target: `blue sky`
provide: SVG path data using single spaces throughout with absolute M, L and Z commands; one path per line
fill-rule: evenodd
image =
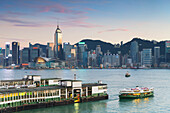
M 170 6 L 170 1 L 166 0 L 0 0 L 0 47 L 4 47 L 5 42 L 19 41 L 22 47 L 28 46 L 28 42 L 36 43 L 37 42 L 44 44 L 48 42 L 53 42 L 54 37 L 54 32 L 58 21 L 61 29 L 63 32 L 63 42 L 70 42 L 73 44 L 85 38 L 98 39 L 109 42 L 113 43 L 118 43 L 122 41 L 126 42 L 130 40 L 134 37 L 139 37 L 144 39 L 161 41 L 162 40 L 168 40 L 170 36 L 169 32 L 170 26 L 170 12 L 169 14 Z

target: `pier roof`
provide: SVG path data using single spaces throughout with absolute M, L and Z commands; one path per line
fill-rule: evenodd
M 61 80 L 61 78 L 43 78 L 40 80 L 51 80 L 56 79 Z
M 44 87 L 39 87 L 31 88 L 27 88 L 13 89 L 1 89 L 0 92 L 2 94 L 12 93 L 23 92 L 36 91 L 50 90 L 57 89 L 62 89 L 67 87 L 61 86 L 46 86 Z
M 61 81 L 65 81 L 78 82 L 82 82 L 82 80 L 76 80 L 67 79 L 63 80 L 59 80 Z
M 12 80 L 0 80 L 0 82 L 10 82 L 23 81 L 28 81 L 24 79 L 14 79 Z
M 82 84 L 82 87 L 88 87 L 97 86 L 101 86 L 106 85 L 108 84 L 104 84 L 94 83 L 88 83 L 86 84 Z

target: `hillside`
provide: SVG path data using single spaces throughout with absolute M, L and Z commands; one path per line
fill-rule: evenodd
M 165 54 L 165 41 L 158 42 L 154 41 L 145 40 L 138 38 L 133 38 L 132 40 L 126 43 L 119 47 L 114 45 L 110 43 L 99 40 L 95 40 L 87 39 L 82 40 L 79 42 L 85 42 L 87 44 L 88 50 L 88 51 L 93 50 L 95 50 L 97 45 L 100 45 L 103 53 L 106 53 L 108 49 L 111 53 L 117 54 L 116 53 L 119 51 L 123 52 L 122 53 L 122 54 L 126 54 L 129 53 L 130 47 L 131 42 L 133 41 L 137 41 L 139 45 L 139 51 L 142 51 L 142 49 L 147 48 L 152 48 L 152 52 L 153 52 L 153 48 L 156 46 L 160 46 L 160 54 L 163 55 Z

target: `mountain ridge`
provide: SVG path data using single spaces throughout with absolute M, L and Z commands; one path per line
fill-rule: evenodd
M 139 51 L 141 51 L 145 48 L 151 48 L 152 50 L 152 55 L 154 51 L 154 47 L 156 46 L 160 46 L 160 54 L 163 55 L 165 54 L 165 41 L 160 41 L 160 42 L 153 40 L 152 41 L 139 38 L 133 38 L 133 39 L 125 43 L 121 46 L 120 44 L 113 44 L 109 42 L 106 42 L 101 40 L 85 39 L 84 39 L 78 42 L 85 42 L 87 45 L 88 51 L 93 50 L 95 50 L 97 45 L 100 45 L 101 46 L 101 50 L 104 54 L 105 53 L 109 50 L 112 54 L 117 54 L 119 50 L 120 52 L 121 50 L 122 55 L 127 54 L 129 54 L 131 42 L 133 41 L 137 41 L 139 46 Z M 76 44 L 78 44 L 77 42 Z

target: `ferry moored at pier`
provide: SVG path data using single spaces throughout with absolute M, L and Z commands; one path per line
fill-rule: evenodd
M 60 78 L 53 78 L 41 79 L 41 76 L 37 75 L 28 75 L 22 79 L 18 80 L 1 80 L 0 83 L 1 87 L 0 88 L 0 106 L 1 112 L 14 111 L 18 111 L 28 109 L 39 108 L 44 107 L 61 105 L 72 104 L 76 102 L 84 102 L 108 99 L 107 90 L 107 84 L 104 84 L 100 82 L 94 83 L 84 83 L 83 84 L 81 80 L 63 80 Z

